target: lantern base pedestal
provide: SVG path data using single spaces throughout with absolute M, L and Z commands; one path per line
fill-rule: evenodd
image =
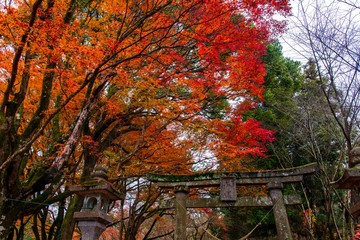
M 74 217 L 78 222 L 78 226 L 81 232 L 82 238 L 80 239 L 85 240 L 94 240 L 99 239 L 100 236 L 106 228 L 107 225 L 112 222 L 112 218 L 108 216 L 105 213 L 101 212 L 86 211 L 82 212 L 76 212 L 74 213 Z
M 82 238 L 81 236 L 81 239 L 84 240 L 90 240 L 99 239 L 100 236 L 106 228 L 106 225 L 102 223 L 95 221 L 80 221 L 78 222 L 78 226 L 80 229 Z

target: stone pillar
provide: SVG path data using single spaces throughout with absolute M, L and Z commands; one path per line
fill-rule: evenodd
M 176 218 L 175 239 L 176 240 L 186 240 L 186 223 L 187 215 L 186 204 L 186 200 L 188 196 L 189 191 L 188 187 L 184 186 L 176 186 L 174 190 L 175 194 L 175 198 Z
M 106 228 L 106 225 L 98 222 L 96 221 L 80 221 L 78 224 L 78 226 L 81 232 L 81 240 L 97 240 Z
M 269 189 L 270 196 L 274 206 L 273 210 L 274 214 L 277 231 L 278 239 L 281 240 L 287 240 L 292 239 L 292 236 L 290 227 L 287 216 L 284 200 L 282 192 L 283 184 L 280 182 L 271 182 L 267 184 L 268 191 Z

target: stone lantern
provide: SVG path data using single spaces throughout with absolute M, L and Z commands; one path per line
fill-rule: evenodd
M 107 172 L 106 168 L 102 167 L 97 167 L 92 175 L 92 179 L 89 181 L 81 185 L 71 186 L 70 191 L 80 196 L 84 197 L 83 205 L 81 211 L 74 213 L 74 219 L 78 221 L 78 227 L 80 228 L 82 235 L 82 240 L 94 240 L 98 239 L 109 223 L 113 222 L 113 220 L 108 214 L 111 204 L 115 201 L 121 199 L 121 195 L 116 191 L 112 187 L 108 180 Z

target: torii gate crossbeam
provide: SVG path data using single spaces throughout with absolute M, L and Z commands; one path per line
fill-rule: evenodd
M 295 168 L 269 171 L 255 172 L 214 172 L 202 174 L 186 175 L 167 175 L 151 174 L 147 176 L 149 180 L 156 183 L 161 189 L 174 189 L 175 197 L 175 202 L 168 202 L 163 205 L 164 208 L 176 208 L 176 217 L 175 240 L 186 240 L 186 209 L 198 207 L 231 207 L 235 206 L 256 207 L 273 206 L 276 226 L 279 240 L 285 240 L 292 239 L 290 226 L 287 217 L 285 205 L 290 204 L 300 204 L 300 196 L 283 196 L 282 191 L 284 184 L 301 182 L 304 175 L 308 175 L 314 173 L 318 166 L 314 163 Z M 237 198 L 236 187 L 240 185 L 266 185 L 269 192 L 269 197 L 243 197 Z M 220 200 L 216 199 L 188 199 L 189 188 L 203 188 L 205 187 L 220 187 Z

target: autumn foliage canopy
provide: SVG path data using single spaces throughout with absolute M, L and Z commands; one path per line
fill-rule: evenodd
M 264 156 L 267 142 L 273 139 L 272 132 L 262 128 L 258 121 L 244 118 L 244 114 L 258 105 L 262 101 L 264 70 L 261 58 L 270 39 L 282 29 L 282 23 L 272 19 L 274 14 L 286 15 L 289 10 L 286 0 L 231 0 L 227 1 L 211 0 L 60 0 L 38 0 L 18 1 L 2 1 L 0 9 L 0 190 L 4 198 L 23 199 L 36 192 L 40 178 L 48 180 L 47 190 L 38 196 L 38 201 L 49 200 L 65 181 L 60 175 L 77 182 L 80 177 L 85 178 L 97 163 L 109 166 L 113 175 L 149 172 L 190 172 L 194 164 L 204 167 L 218 167 L 224 169 L 242 169 L 242 162 L 256 156 Z M 28 215 L 32 208 L 20 209 L 15 215 Z

